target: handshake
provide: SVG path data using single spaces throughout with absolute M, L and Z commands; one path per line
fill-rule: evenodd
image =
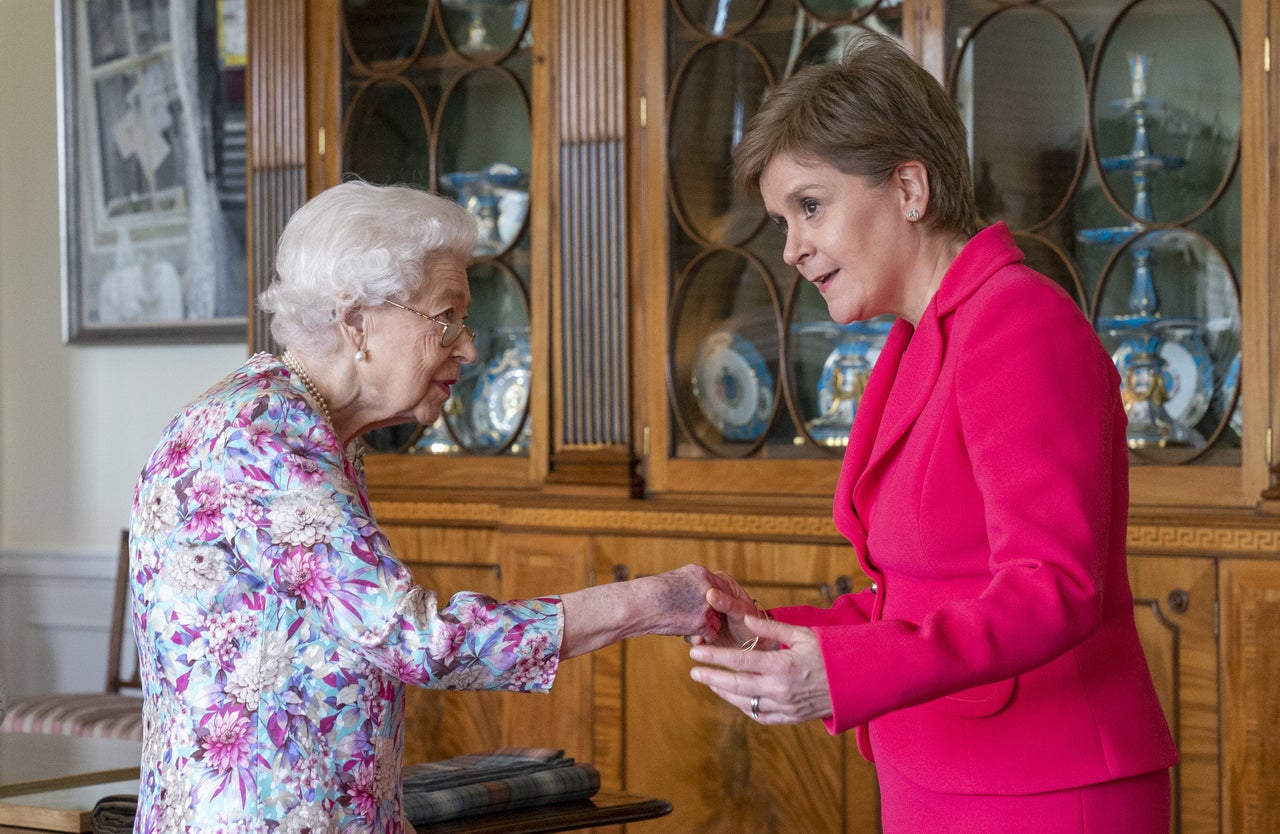
M 691 564 L 675 570 L 618 583 L 595 586 L 563 595 L 565 632 L 561 647 L 562 659 L 604 647 L 622 639 L 648 634 L 685 637 L 693 645 L 690 654 L 696 665 L 690 676 L 760 723 L 795 723 L 831 715 L 831 704 L 822 652 L 812 629 L 775 621 L 732 576 Z
M 637 586 L 636 593 L 652 595 L 652 608 L 659 616 L 648 633 L 686 637 L 694 645 L 712 645 L 729 648 L 747 649 L 760 647 L 760 634 L 749 629 L 745 621 L 749 617 L 769 619 L 766 611 L 727 573 L 710 571 L 698 565 L 688 565 L 682 568 L 635 581 L 652 583 L 648 588 Z
M 744 589 L 728 574 L 712 572 L 698 565 L 687 565 L 679 569 L 626 581 L 594 586 L 562 595 L 565 624 L 560 656 L 567 658 L 593 651 L 623 639 L 650 634 L 685 637 L 696 645 L 710 644 L 736 647 L 752 637 L 741 620 L 746 613 L 757 613 L 754 603 Z

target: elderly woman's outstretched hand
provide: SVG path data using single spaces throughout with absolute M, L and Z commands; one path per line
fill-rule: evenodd
M 715 641 L 722 625 L 722 615 L 709 603 L 708 594 L 714 590 L 727 591 L 731 589 L 724 578 L 698 565 L 687 565 L 675 570 L 622 582 L 594 586 L 563 595 L 565 631 L 561 647 L 561 658 L 568 658 L 601 648 L 625 638 L 649 634 L 683 636 L 699 642 Z
M 649 633 L 687 637 L 697 642 L 713 642 L 722 630 L 722 616 L 709 602 L 710 592 L 725 592 L 729 587 L 724 577 L 698 565 L 687 565 L 681 568 L 636 581 L 652 580 L 652 585 L 647 592 L 652 594 L 654 610 L 660 613 L 660 620 Z

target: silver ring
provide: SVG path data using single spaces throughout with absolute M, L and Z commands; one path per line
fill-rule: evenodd
M 750 700 L 750 713 L 752 718 L 756 720 L 760 720 L 760 715 L 758 710 L 760 701 L 759 696 L 753 696 Z

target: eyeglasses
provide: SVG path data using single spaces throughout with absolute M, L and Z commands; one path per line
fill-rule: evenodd
M 423 313 L 393 301 L 387 299 L 385 303 L 411 313 L 440 325 L 444 328 L 440 343 L 444 347 L 452 346 L 465 333 L 473 342 L 477 334 L 473 328 L 461 323 L 446 321 L 434 316 Z

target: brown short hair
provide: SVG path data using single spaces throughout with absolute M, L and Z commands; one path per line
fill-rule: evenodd
M 777 84 L 751 121 L 733 155 L 736 183 L 745 189 L 757 189 L 762 172 L 774 158 L 785 155 L 805 163 L 825 163 L 844 173 L 865 177 L 875 186 L 883 185 L 901 162 L 920 161 L 928 171 L 931 196 L 925 221 L 931 228 L 955 230 L 971 236 L 979 228 L 964 126 L 954 103 L 938 82 L 895 41 L 883 35 L 867 32 L 855 36 L 838 62 L 807 66 Z

